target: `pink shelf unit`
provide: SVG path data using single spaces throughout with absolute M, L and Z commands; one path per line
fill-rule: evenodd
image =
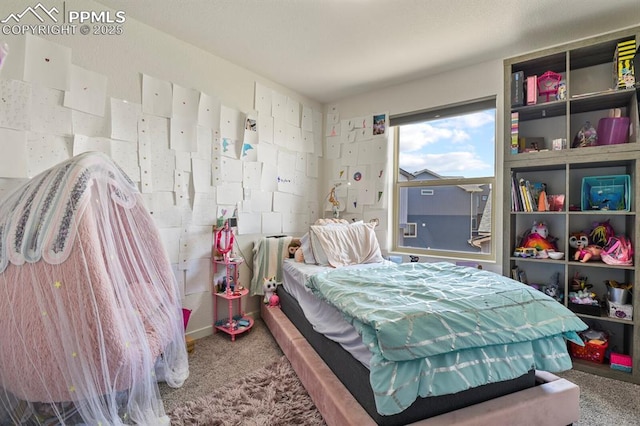
M 213 259 L 214 273 L 214 277 L 218 269 L 218 265 L 224 265 L 225 269 L 226 287 L 219 292 L 215 290 L 215 284 L 213 287 L 214 320 L 213 325 L 214 332 L 221 331 L 231 336 L 232 341 L 235 341 L 235 336 L 248 331 L 253 327 L 255 321 L 251 318 L 246 316 L 242 308 L 242 298 L 250 293 L 247 288 L 240 287 L 238 276 L 238 267 L 243 261 L 243 259 L 235 260 L 230 260 L 229 256 L 225 255 L 223 259 Z M 228 316 L 224 319 L 219 319 L 218 306 L 221 301 L 227 301 Z M 230 283 L 234 283 L 234 290 L 231 289 Z M 233 314 L 237 312 L 237 316 Z

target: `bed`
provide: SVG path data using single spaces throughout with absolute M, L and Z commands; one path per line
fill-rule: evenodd
M 173 387 L 179 387 L 189 375 L 179 294 L 172 270 L 158 233 L 135 185 L 107 156 L 99 153 L 84 153 L 60 164 L 35 177 L 4 199 L 0 206 L 0 413 L 0 424 L 168 424 L 157 383 L 161 380 Z
M 284 261 L 282 269 L 283 285 L 278 291 L 281 303 L 281 313 L 268 308 L 263 309 L 267 324 L 281 337 L 283 349 L 292 358 L 307 360 L 303 372 L 320 363 L 325 365 L 347 391 L 344 398 L 353 398 L 370 424 L 390 425 L 407 424 L 428 418 L 434 419 L 487 404 L 525 392 L 540 392 L 545 386 L 564 387 L 565 399 L 556 397 L 554 401 L 563 401 L 562 407 L 556 406 L 566 414 L 553 420 L 571 424 L 577 412 L 577 399 L 575 386 L 552 375 L 536 371 L 542 366 L 553 371 L 561 371 L 571 367 L 564 338 L 578 339 L 574 332 L 587 326 L 559 304 L 548 305 L 556 317 L 560 328 L 543 337 L 532 327 L 524 328 L 521 334 L 530 336 L 517 342 L 497 342 L 487 329 L 473 333 L 457 332 L 457 347 L 442 354 L 436 353 L 434 341 L 447 339 L 449 332 L 430 337 L 429 344 L 422 344 L 424 336 L 413 342 L 411 333 L 402 332 L 404 325 L 385 330 L 384 320 L 367 330 L 358 311 L 363 302 L 350 296 L 375 288 L 372 294 L 366 295 L 364 304 L 373 304 L 376 316 L 400 288 L 412 293 L 417 289 L 406 287 L 420 280 L 419 275 L 426 272 L 445 281 L 448 288 L 435 290 L 446 293 L 456 286 L 450 275 L 461 275 L 466 281 L 491 281 L 493 286 L 513 283 L 499 275 L 446 263 L 396 265 L 385 261 L 374 252 L 378 250 L 371 228 L 364 223 L 347 230 L 322 230 L 322 234 L 330 234 L 327 252 L 320 254 L 317 245 L 314 253 L 306 253 L 315 258 L 313 262 Z M 448 329 L 463 321 L 451 316 L 455 309 L 447 305 L 448 317 L 433 319 L 437 312 L 412 323 L 413 330 L 422 327 L 432 330 Z M 481 357 L 465 348 L 462 341 L 472 334 L 486 342 L 469 344 L 481 347 Z M 535 296 L 536 304 L 550 302 L 517 283 L 518 298 Z M 289 322 L 305 337 L 293 346 L 287 331 Z M 340 266 L 318 265 L 317 256 L 325 254 Z M 296 349 L 308 345 L 321 360 L 309 361 L 312 357 Z M 395 386 L 382 388 L 380 382 L 376 383 L 375 375 L 395 381 Z M 325 414 L 332 418 L 343 403 L 338 399 Z M 449 303 L 450 298 L 438 296 L 430 304 Z M 384 293 L 384 287 L 390 289 L 393 280 L 401 283 L 389 293 Z M 403 319 L 396 315 L 386 323 L 401 324 Z M 505 304 L 486 297 L 483 303 Z M 345 277 L 356 278 L 351 284 L 344 282 Z M 326 396 L 320 396 L 322 406 L 328 402 Z M 318 236 L 306 234 L 307 242 Z M 310 381 L 314 388 L 323 381 Z M 377 277 L 381 270 L 391 274 Z M 413 355 L 403 354 L 409 346 Z M 368 249 L 360 250 L 364 239 Z M 402 302 L 408 294 L 399 292 Z M 347 417 L 357 411 L 345 410 Z M 399 306 L 391 306 L 393 312 L 400 310 Z M 466 369 L 474 371 L 464 378 Z M 319 230 L 312 225 L 309 233 Z M 487 319 L 478 319 L 478 324 L 483 324 Z M 489 291 L 478 288 L 466 291 Z M 403 275 L 410 280 L 398 281 Z M 501 368 L 506 358 L 508 367 Z M 383 287 L 375 287 L 377 279 Z M 551 405 L 545 412 L 553 412 Z M 350 232 L 355 238 L 345 237 Z M 472 299 L 483 298 L 472 294 Z M 355 259 L 349 265 L 348 257 Z M 366 288 L 358 287 L 366 282 Z

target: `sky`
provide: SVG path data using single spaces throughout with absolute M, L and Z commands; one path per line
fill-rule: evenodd
M 400 131 L 400 145 L 399 166 L 406 171 L 413 173 L 424 169 L 428 169 L 442 176 L 460 176 L 468 178 L 495 176 L 495 108 L 475 113 L 401 126 Z

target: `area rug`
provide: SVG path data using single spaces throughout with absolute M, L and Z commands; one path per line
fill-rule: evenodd
M 211 393 L 177 407 L 168 413 L 171 419 L 171 425 L 212 425 L 274 426 L 297 425 L 324 426 L 325 423 L 294 371 L 286 357 L 283 356 L 274 363 Z

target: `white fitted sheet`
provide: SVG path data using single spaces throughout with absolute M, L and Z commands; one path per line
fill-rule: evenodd
M 285 259 L 282 269 L 283 275 L 283 288 L 297 300 L 306 317 L 313 327 L 315 331 L 338 343 L 369 369 L 371 352 L 363 343 L 361 337 L 350 323 L 346 321 L 342 314 L 334 307 L 318 299 L 305 284 L 308 276 L 334 268 L 298 262 L 292 259 Z M 380 266 L 382 263 L 372 263 L 349 266 L 346 268 L 366 268 Z

